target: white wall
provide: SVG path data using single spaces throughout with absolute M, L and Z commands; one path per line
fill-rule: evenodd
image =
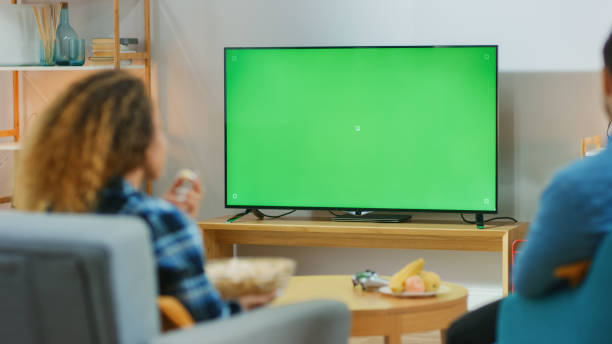
M 172 145 L 167 177 L 155 185 L 155 193 L 162 192 L 175 171 L 184 166 L 198 169 L 205 183 L 206 193 L 200 215 L 202 219 L 236 212 L 223 208 L 223 69 L 222 50 L 224 46 L 374 45 L 449 44 L 500 44 L 500 214 L 514 216 L 523 221 L 530 221 L 537 207 L 539 194 L 554 171 L 579 155 L 579 138 L 604 133 L 606 124 L 601 107 L 600 78 L 602 44 L 612 26 L 612 3 L 604 0 L 584 2 L 560 1 L 503 1 L 475 0 L 465 1 L 269 0 L 167 1 L 154 1 L 154 46 L 155 75 L 160 112 L 164 117 Z M 240 246 L 239 255 L 282 255 L 298 259 L 300 274 L 352 273 L 369 267 L 383 273 L 391 273 L 408 261 L 420 256 L 425 257 L 429 268 L 440 272 L 443 278 L 468 285 L 473 296 L 471 306 L 501 295 L 501 255 L 496 253 L 330 248 L 305 248 Z M 438 215 L 418 214 L 419 217 L 457 217 L 457 215 Z

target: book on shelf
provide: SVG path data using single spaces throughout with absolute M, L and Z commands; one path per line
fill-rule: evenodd
M 92 50 L 95 51 L 110 51 L 114 50 L 114 44 L 99 44 L 93 43 L 92 46 Z
M 104 44 L 104 45 L 108 44 L 110 45 L 114 45 L 114 39 L 112 38 L 92 38 L 91 40 L 94 45 L 100 44 Z
M 114 63 L 114 58 L 112 57 L 91 57 L 87 60 L 89 60 L 89 65 L 113 65 Z M 132 59 L 127 59 L 129 60 L 121 60 L 120 63 L 121 66 L 127 66 L 132 64 Z
M 115 41 L 113 38 L 91 38 L 92 48 L 92 55 L 89 59 L 89 65 L 114 65 Z M 120 54 L 129 53 L 136 53 L 135 46 L 137 43 L 137 39 L 131 38 L 130 39 L 124 38 L 120 38 Z M 121 59 L 121 66 L 132 65 L 132 59 Z M 129 44 L 133 44 L 130 47 Z
M 108 51 L 101 51 L 93 50 L 92 53 L 92 57 L 114 57 L 114 50 Z M 121 50 L 120 53 L 136 53 L 136 51 L 132 50 Z
M 92 49 L 97 50 L 110 50 L 114 49 L 115 41 L 113 38 L 91 38 Z M 121 49 L 130 50 L 134 50 L 138 45 L 138 38 L 119 38 L 119 44 Z

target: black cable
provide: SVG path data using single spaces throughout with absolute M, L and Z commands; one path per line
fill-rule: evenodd
M 515 219 L 511 217 L 495 217 L 483 221 L 485 223 L 496 220 L 509 220 L 514 222 L 515 223 L 519 222 Z M 471 221 L 465 218 L 463 213 L 460 214 L 460 215 L 463 221 L 469 224 L 476 224 L 476 221 Z
M 343 216 L 338 214 L 337 214 L 331 210 L 328 210 L 328 212 L 335 216 Z
M 278 215 L 273 216 L 271 215 L 267 215 L 260 211 L 259 211 L 264 217 L 273 218 L 279 218 L 290 214 L 296 211 L 295 209 L 288 212 Z
M 512 217 L 501 216 L 503 217 L 495 217 L 488 219 L 484 221 L 485 223 L 490 221 L 499 220 L 509 220 L 513 222 L 513 223 L 517 223 L 519 221 Z
M 460 215 L 463 221 L 469 224 L 475 224 L 476 222 L 477 221 L 473 221 L 467 220 L 464 216 L 462 212 Z

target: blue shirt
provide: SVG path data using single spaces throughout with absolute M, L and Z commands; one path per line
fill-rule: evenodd
M 198 226 L 174 206 L 163 200 L 151 197 L 134 189 L 124 179 L 116 178 L 100 191 L 97 212 L 105 214 L 120 214 L 137 216 L 143 219 L 149 226 L 157 268 L 160 295 L 172 295 L 179 299 L 188 310 L 196 321 L 225 317 L 241 311 L 237 303 L 223 301 L 218 292 L 207 278 L 204 272 L 204 254 L 201 236 Z
M 565 282 L 554 277 L 554 268 L 577 261 L 593 258 L 604 237 L 612 231 L 612 148 L 607 148 L 597 155 L 572 163 L 557 174 L 542 195 L 538 212 L 530 227 L 526 242 L 518 254 L 513 276 L 515 291 L 527 297 L 535 297 L 543 295 L 550 290 L 564 286 Z

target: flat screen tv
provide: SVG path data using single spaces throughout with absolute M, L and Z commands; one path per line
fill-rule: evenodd
M 493 213 L 497 212 L 497 112 L 498 79 L 497 46 L 411 46 L 341 47 L 225 48 L 225 206 L 231 208 L 318 209 Z

